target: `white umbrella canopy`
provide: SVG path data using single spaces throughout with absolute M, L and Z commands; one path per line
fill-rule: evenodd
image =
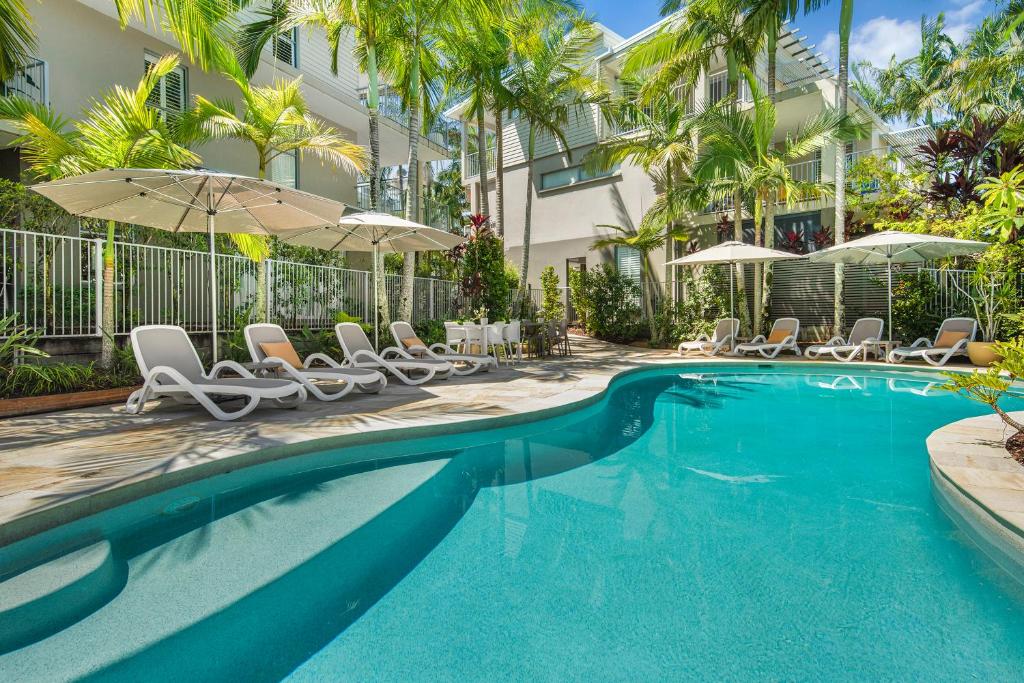
M 74 177 L 34 185 L 30 188 L 53 201 L 73 215 L 134 224 L 175 232 L 204 232 L 209 235 L 212 348 L 214 363 L 217 359 L 217 284 L 213 234 L 218 233 L 238 233 L 281 236 L 291 231 L 335 224 L 346 208 L 345 204 L 271 182 L 249 177 L 204 170 L 120 169 L 101 170 Z
M 449 250 L 466 241 L 464 237 L 385 213 L 363 212 L 342 217 L 335 225 L 297 232 L 283 238 L 284 242 L 330 250 L 372 252 L 373 276 L 374 346 L 379 347 L 378 318 L 378 255 L 380 251 L 395 252 Z
M 890 339 L 893 339 L 892 316 L 892 263 L 913 263 L 949 257 L 979 253 L 989 247 L 989 243 L 925 234 L 909 233 L 898 231 L 883 231 L 825 249 L 811 255 L 810 259 L 814 261 L 862 265 L 887 264 L 888 331 Z
M 737 241 L 727 241 L 715 246 L 695 252 L 686 256 L 667 262 L 666 265 L 686 265 L 690 266 L 720 264 L 762 263 L 800 258 L 800 256 L 786 252 L 764 248 Z M 733 270 L 730 266 L 730 315 L 733 315 L 734 305 L 734 275 Z

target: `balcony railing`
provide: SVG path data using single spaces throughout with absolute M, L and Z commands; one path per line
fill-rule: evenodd
M 619 120 L 604 124 L 601 129 L 604 137 L 629 135 L 641 132 L 645 129 L 647 121 L 654 117 L 654 106 L 644 106 L 638 111 L 632 112 Z M 676 102 L 684 106 L 685 112 L 688 116 L 693 114 L 695 110 L 695 102 L 693 90 L 678 85 L 673 88 L 673 95 Z
M 395 93 L 386 88 L 382 88 L 378 106 L 378 114 L 409 128 L 410 119 L 409 113 L 404 110 L 401 100 Z M 432 142 L 444 148 L 448 148 L 448 129 L 439 119 L 424 136 Z M 367 92 L 364 87 L 359 93 L 360 101 L 363 107 L 367 108 Z
M 465 173 L 465 178 L 475 177 L 480 175 L 479 152 L 473 152 L 467 154 L 466 158 Z M 488 172 L 493 171 L 496 167 L 496 147 L 488 147 L 486 150 L 486 169 Z
M 821 178 L 821 161 L 819 157 L 815 159 L 792 163 L 787 165 L 790 175 L 795 181 L 802 182 L 820 182 Z
M 46 62 L 36 59 L 25 66 L 18 69 L 12 77 L 0 83 L 0 96 L 20 96 L 40 104 L 47 104 Z
M 443 230 L 450 231 L 452 227 L 452 221 L 447 207 L 440 204 L 429 196 L 420 195 L 420 220 L 423 224 Z M 384 184 L 381 189 L 378 205 L 378 211 L 405 217 L 405 192 L 393 185 Z M 360 208 L 368 210 L 370 206 L 368 185 L 362 183 L 357 185 L 357 204 Z
M 730 92 L 728 84 L 728 73 L 724 71 L 707 76 L 707 98 L 710 103 L 714 104 L 726 98 Z M 753 99 L 750 87 L 746 79 L 741 77 L 739 80 L 739 100 L 743 103 L 748 103 L 753 101 Z M 762 74 L 758 73 L 757 80 L 759 88 L 763 91 L 766 87 L 766 83 Z

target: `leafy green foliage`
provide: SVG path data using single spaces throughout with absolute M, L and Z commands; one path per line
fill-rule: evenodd
M 570 289 L 573 305 L 580 313 L 582 322 L 587 333 L 599 339 L 616 342 L 627 342 L 639 338 L 642 327 L 640 304 L 641 289 L 636 280 L 619 273 L 607 263 L 598 268 L 586 271 L 575 271 L 570 274 Z
M 918 272 L 913 275 L 894 279 L 892 298 L 893 327 L 896 339 L 909 343 L 921 337 L 932 338 L 939 323 L 939 316 L 929 311 L 929 307 L 938 292 L 937 286 L 932 278 L 925 272 Z
M 549 265 L 543 269 L 540 277 L 542 293 L 542 302 L 540 314 L 545 320 L 561 320 L 565 314 L 564 305 L 562 301 L 562 294 L 559 288 L 559 279 L 554 267 Z
M 1024 426 L 1009 415 L 999 406 L 999 402 L 1011 388 L 1016 381 L 1024 377 L 1024 340 L 1019 339 L 1014 342 L 995 344 L 995 351 L 1002 359 L 984 372 L 962 373 L 944 372 L 948 382 L 940 388 L 960 395 L 988 406 L 1009 426 L 1024 434 Z

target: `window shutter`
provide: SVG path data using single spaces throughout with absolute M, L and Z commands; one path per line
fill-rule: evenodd
M 187 105 L 187 81 L 185 68 L 179 65 L 160 80 L 147 99 L 147 105 L 158 109 L 166 116 L 167 114 L 176 115 L 184 112 Z M 147 53 L 145 57 L 145 69 L 147 73 L 156 62 L 157 58 Z
M 639 281 L 641 278 L 641 271 L 640 252 L 630 247 L 620 246 L 616 246 L 615 254 L 617 270 L 620 274 Z
M 268 170 L 270 179 L 282 185 L 289 187 L 296 188 L 298 179 L 297 156 L 296 151 L 286 153 L 282 153 L 271 160 Z
M 297 67 L 297 28 L 292 30 L 282 33 L 276 35 L 272 44 L 273 48 L 273 53 L 276 59 L 293 67 Z

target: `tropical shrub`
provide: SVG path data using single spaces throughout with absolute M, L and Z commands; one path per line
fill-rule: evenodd
M 925 271 L 919 271 L 912 275 L 893 279 L 892 306 L 894 338 L 909 343 L 921 337 L 932 338 L 940 321 L 939 316 L 929 310 L 929 306 L 939 291 L 932 278 Z
M 718 317 L 728 308 L 728 302 L 714 285 L 709 268 L 703 268 L 699 274 L 690 275 L 685 298 L 677 302 L 675 311 L 676 317 L 672 341 L 691 340 L 702 334 L 712 334 Z
M 486 225 L 487 217 L 473 216 L 469 240 L 450 252 L 450 257 L 459 265 L 460 283 L 464 311 L 476 310 L 482 307 L 487 309 L 491 320 L 508 319 L 510 295 L 514 285 L 510 281 L 506 268 L 503 241 L 495 235 Z
M 560 320 L 566 316 L 561 292 L 559 288 L 559 279 L 554 267 L 549 265 L 543 269 L 540 277 L 542 293 L 542 303 L 539 315 L 546 320 Z
M 607 263 L 598 268 L 574 273 L 570 277 L 570 289 L 573 305 L 581 314 L 581 321 L 587 334 L 599 339 L 617 342 L 628 342 L 640 337 L 643 327 L 640 307 L 641 287 L 636 280 L 619 273 Z
M 1024 378 L 1024 339 L 1009 343 L 997 343 L 994 350 L 1003 358 L 984 372 L 960 373 L 946 372 L 947 382 L 941 388 L 989 406 L 1005 424 L 1014 430 L 1016 440 L 1024 439 L 1024 425 L 1005 412 L 998 403 L 1002 399 L 1017 380 Z
M 446 339 L 446 334 L 443 320 L 422 320 L 413 324 L 413 328 L 418 338 L 429 346 L 436 343 L 445 343 Z

